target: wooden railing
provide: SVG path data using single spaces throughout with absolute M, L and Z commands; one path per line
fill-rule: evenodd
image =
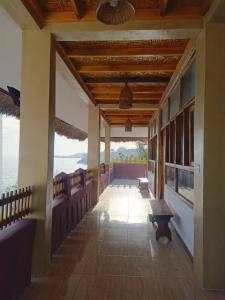
M 0 199 L 0 229 L 2 229 L 7 226 L 19 219 L 23 218 L 24 217 L 30 213 L 31 207 L 32 189 L 31 187 L 28 187 L 21 189 L 7 193 L 2 194 L 1 198 Z
M 65 178 L 64 176 L 59 175 L 57 176 L 53 179 L 53 198 L 54 198 L 60 195 L 65 193 L 66 189 L 66 185 Z

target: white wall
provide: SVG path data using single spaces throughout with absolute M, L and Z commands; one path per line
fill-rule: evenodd
M 165 199 L 173 210 L 174 216 L 175 217 L 171 219 L 171 221 L 179 235 L 185 244 L 191 254 L 194 255 L 194 213 L 193 209 L 177 196 L 178 195 L 165 185 L 164 191 L 165 193 Z
M 59 57 L 57 55 L 57 61 L 56 68 L 57 66 L 56 79 L 56 116 L 61 119 L 65 121 L 86 132 L 88 131 L 88 99 L 86 95 L 80 87 L 76 82 L 67 68 Z
M 111 130 L 111 137 L 142 137 L 147 138 L 148 136 L 148 128 L 146 127 L 133 127 L 132 132 L 125 132 L 125 128 L 123 127 L 112 127 Z M 101 130 L 101 137 L 105 137 L 104 130 Z
M 88 111 L 87 107 L 88 99 L 86 95 L 75 80 L 70 72 L 58 56 L 57 55 L 56 74 L 56 116 L 68 123 L 82 130 L 87 132 Z M 22 54 L 22 31 L 18 26 L 2 7 L 0 5 L 0 83 L 0 87 L 7 90 L 7 85 L 20 89 Z
M 22 31 L 0 5 L 0 87 L 7 90 L 7 85 L 12 86 L 20 90 L 20 84 L 21 62 L 21 58 L 22 36 Z

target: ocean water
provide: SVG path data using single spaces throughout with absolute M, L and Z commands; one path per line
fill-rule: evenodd
M 4 157 L 3 160 L 3 164 L 0 168 L 0 193 L 4 193 L 5 192 L 16 188 L 17 187 L 18 179 L 18 157 Z M 79 168 L 84 168 L 84 169 L 88 166 L 81 164 L 77 162 L 81 159 L 77 158 L 60 158 L 56 157 L 58 158 L 54 158 L 54 175 L 55 175 L 61 172 L 69 173 L 73 172 Z

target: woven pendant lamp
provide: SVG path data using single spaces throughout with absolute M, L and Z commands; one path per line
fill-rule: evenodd
M 129 118 L 128 119 L 125 125 L 125 132 L 132 132 L 132 124 Z
M 125 83 L 125 85 L 120 94 L 119 103 L 119 108 L 122 109 L 127 109 L 132 108 L 133 94 L 127 83 Z
M 135 14 L 135 10 L 133 6 L 129 1 L 125 0 L 100 0 L 100 1 L 97 7 L 96 14 L 97 19 L 101 22 L 108 25 L 116 25 L 125 23 L 131 19 Z

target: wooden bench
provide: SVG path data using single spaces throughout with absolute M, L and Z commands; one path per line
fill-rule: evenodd
M 139 186 L 140 191 L 145 191 L 143 190 L 148 191 L 148 179 L 146 178 L 138 178 L 139 182 L 138 188 Z
M 166 202 L 167 201 L 161 200 L 150 200 L 150 204 L 152 209 L 152 214 L 149 215 L 149 218 L 153 225 L 154 225 L 154 222 L 156 222 L 158 226 L 157 225 L 156 236 L 156 240 L 157 240 L 161 237 L 166 236 L 170 241 L 172 240 L 171 231 L 168 225 L 168 224 L 170 220 L 173 216 L 172 212 Z

